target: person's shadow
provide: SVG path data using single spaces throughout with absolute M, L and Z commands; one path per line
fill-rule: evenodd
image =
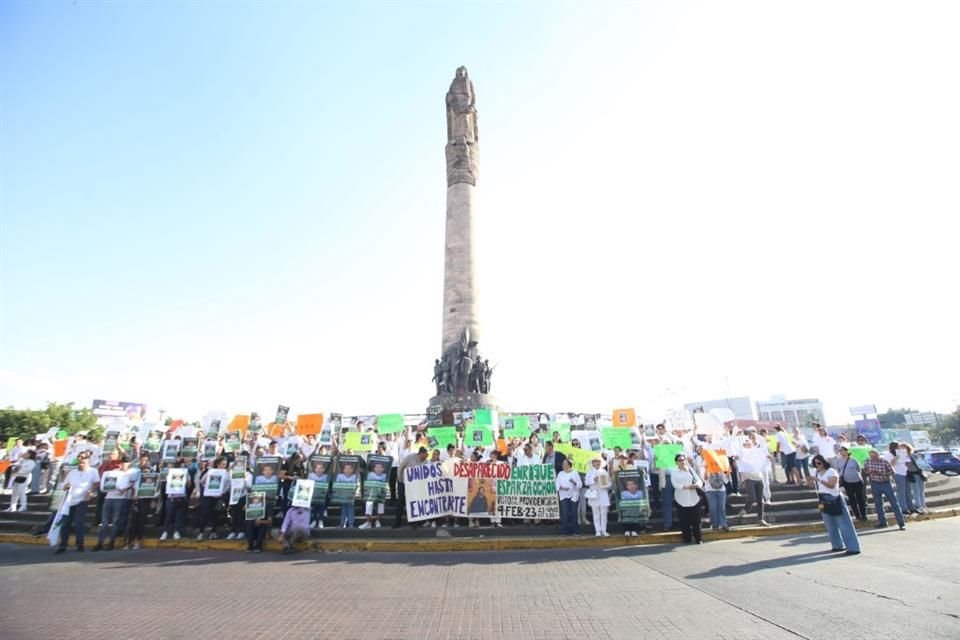
M 843 558 L 844 554 L 831 552 L 829 549 L 773 559 L 766 559 L 753 562 L 719 566 L 703 572 L 689 575 L 685 579 L 694 579 L 711 578 L 723 576 L 728 577 L 745 575 L 757 571 L 768 569 L 773 569 L 806 564 L 837 558 Z

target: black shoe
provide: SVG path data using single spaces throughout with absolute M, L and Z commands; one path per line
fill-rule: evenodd
M 85 551 L 85 548 L 83 547 L 77 547 L 77 552 L 81 552 L 81 553 Z
M 98 543 L 98 544 L 93 547 L 91 551 L 96 552 L 100 551 L 104 549 L 103 545 Z
M 904 530 L 906 529 L 905 525 L 899 525 L 899 530 L 903 531 Z
M 845 553 L 845 555 L 849 556 L 858 555 L 862 552 L 858 551 L 847 550 Z
M 873 527 L 876 529 L 888 528 L 887 527 L 888 525 L 886 524 L 878 524 Z
M 115 548 L 114 543 L 110 542 L 112 543 L 108 543 L 104 548 L 104 550 L 109 551 L 113 551 Z
M 58 555 L 63 554 L 67 551 L 66 550 L 65 548 L 58 548 L 54 553 L 54 555 Z
M 846 548 L 833 548 L 832 547 L 831 552 L 835 553 L 844 552 L 846 551 Z

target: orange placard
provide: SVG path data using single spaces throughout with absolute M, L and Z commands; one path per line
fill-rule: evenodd
M 632 427 L 636 426 L 636 416 L 634 408 L 621 408 L 619 409 L 614 409 L 612 415 L 612 425 L 615 427 Z
M 498 452 L 502 455 L 506 455 L 508 450 L 508 442 L 504 439 L 497 439 L 496 444 Z
M 702 455 L 706 464 L 706 470 L 708 474 L 713 473 L 730 473 L 730 467 L 729 460 L 724 449 L 713 450 L 704 448 L 702 451 Z
M 64 456 L 66 452 L 68 442 L 65 438 L 64 440 L 55 440 L 53 443 L 53 457 L 60 458 Z
M 250 415 L 236 415 L 234 417 L 226 428 L 226 431 L 239 431 L 243 433 L 247 432 L 250 420 Z
M 321 432 L 323 423 L 323 414 L 303 414 L 298 416 L 296 426 L 298 435 L 317 435 Z
M 5 473 L 11 464 L 9 460 L 0 460 L 0 474 Z
M 268 427 L 266 431 L 267 437 L 276 438 L 283 437 L 284 433 L 284 424 L 278 423 L 269 423 Z

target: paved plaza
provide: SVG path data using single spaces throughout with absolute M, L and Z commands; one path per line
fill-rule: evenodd
M 120 551 L 53 556 L 47 547 L 0 545 L 0 625 L 4 639 L 90 637 L 114 629 L 120 638 L 512 638 L 577 639 L 658 637 L 748 640 L 890 637 L 912 636 L 931 640 L 960 638 L 960 518 L 918 523 L 906 530 L 867 531 L 862 538 L 864 553 L 858 557 L 830 555 L 825 535 L 718 541 L 699 546 L 659 545 L 626 548 L 454 553 L 304 553 L 286 557 L 274 554 L 176 550 Z

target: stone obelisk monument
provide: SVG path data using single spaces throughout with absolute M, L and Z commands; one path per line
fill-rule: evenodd
M 478 316 L 475 272 L 475 192 L 479 170 L 479 141 L 474 89 L 465 67 L 459 67 L 446 95 L 447 134 L 446 157 L 447 185 L 443 312 L 441 355 L 435 362 L 433 382 L 436 386 L 436 396 L 429 401 L 431 413 L 497 407 L 490 394 L 492 368 L 478 349 L 481 333 Z

